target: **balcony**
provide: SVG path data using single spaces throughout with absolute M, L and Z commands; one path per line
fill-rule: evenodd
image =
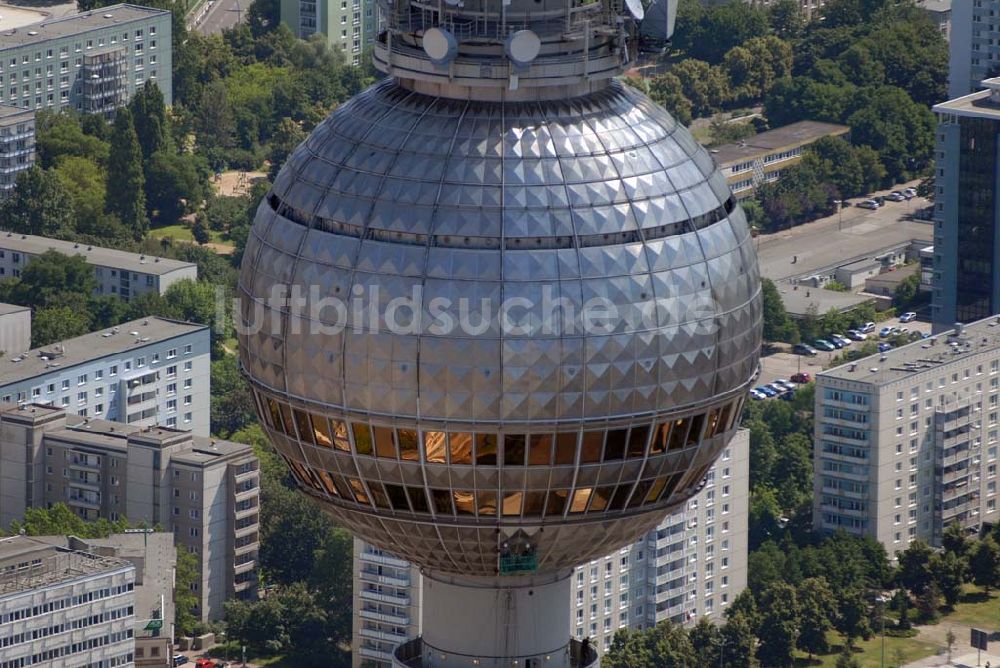
M 407 637 L 405 633 L 397 633 L 387 630 L 364 628 L 363 626 L 360 630 L 361 636 L 398 644 L 404 642 Z
M 101 505 L 100 499 L 76 494 L 70 494 L 67 498 L 67 503 L 70 505 L 80 506 L 95 509 L 100 509 Z
M 381 574 L 374 570 L 370 570 L 363 567 L 360 571 L 360 578 L 365 581 L 388 585 L 396 587 L 407 587 L 411 586 L 411 582 L 408 577 L 404 578 Z
M 410 604 L 410 600 L 409 596 L 401 595 L 394 595 L 381 593 L 363 588 L 360 593 L 360 597 L 363 599 L 395 605 L 408 607 Z
M 360 650 L 360 654 L 366 658 L 376 659 L 387 662 L 393 661 L 393 654 L 389 652 L 384 652 L 373 648 L 361 646 Z
M 392 660 L 392 668 L 423 668 L 422 654 L 423 652 L 422 639 L 418 637 L 400 645 L 394 650 Z M 571 638 L 568 643 L 569 663 L 570 668 L 599 668 L 600 660 L 596 648 L 588 644 L 584 646 L 582 642 Z
M 374 553 L 366 550 L 361 553 L 361 561 L 392 566 L 399 568 L 407 568 L 411 565 L 406 561 L 385 553 Z
M 234 546 L 234 555 L 240 555 L 245 553 L 258 551 L 260 546 L 259 540 L 255 540 L 244 545 L 238 545 L 238 544 Z
M 239 574 L 249 572 L 255 570 L 257 565 L 256 560 L 251 560 L 241 564 L 238 563 L 234 564 L 234 573 L 238 575 Z
M 69 467 L 73 469 L 78 469 L 94 471 L 101 471 L 101 461 L 97 458 L 81 457 L 75 456 L 70 459 Z
M 362 618 L 370 619 L 376 621 L 393 624 L 406 626 L 410 624 L 410 619 L 404 616 L 378 612 L 372 610 L 362 609 L 359 613 Z

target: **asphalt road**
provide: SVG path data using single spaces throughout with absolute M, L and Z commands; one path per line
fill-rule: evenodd
M 217 34 L 234 26 L 245 18 L 246 9 L 249 5 L 249 0 L 211 0 L 204 11 L 195 17 L 188 27 L 203 35 Z
M 921 197 L 905 202 L 888 202 L 882 207 L 873 211 L 854 206 L 846 207 L 838 214 L 784 231 L 758 236 L 757 241 L 758 256 L 762 275 L 775 281 L 810 273 L 858 258 L 869 256 L 887 247 L 913 239 L 933 240 L 932 222 L 904 220 L 907 214 L 929 205 L 928 201 Z

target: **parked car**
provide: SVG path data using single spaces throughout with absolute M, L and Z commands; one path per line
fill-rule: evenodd
M 878 345 L 878 352 L 885 352 L 893 348 L 892 344 L 885 342 L 880 342 Z
M 899 319 L 901 323 L 907 323 L 911 322 L 916 319 L 917 314 L 914 312 L 907 312 L 902 314 Z
M 802 384 L 807 383 L 811 381 L 811 377 L 809 373 L 805 372 L 798 372 L 798 373 L 791 375 L 791 382 Z
M 828 335 L 827 339 L 833 342 L 839 342 L 846 346 L 850 345 L 852 343 L 851 339 L 843 335 L 836 333 L 832 333 Z
M 858 331 L 863 334 L 866 334 L 874 332 L 876 328 L 876 324 L 873 322 L 868 322 L 858 328 Z
M 793 345 L 793 352 L 800 355 L 809 356 L 816 356 L 819 352 L 814 348 L 808 344 L 801 343 Z
M 826 340 L 822 339 L 818 339 L 811 344 L 818 350 L 828 351 L 834 351 L 838 348 L 834 344 Z
M 855 341 L 864 341 L 867 339 L 867 335 L 863 333 L 858 330 L 847 330 L 847 337 Z
M 890 336 L 894 333 L 892 327 L 887 326 L 882 328 L 879 332 L 879 338 L 886 338 Z
M 899 191 L 894 191 L 884 197 L 885 199 L 893 202 L 898 202 L 905 201 L 905 196 Z
M 749 394 L 752 400 L 760 401 L 766 399 L 767 399 L 767 395 L 760 391 L 756 389 L 750 389 Z
M 839 349 L 843 348 L 845 344 L 840 340 L 829 335 L 828 334 L 824 340 L 833 345 L 835 349 Z
M 778 392 L 771 388 L 765 385 L 754 388 L 759 392 L 765 395 L 769 398 L 772 397 L 777 396 Z
M 917 197 L 917 191 L 913 188 L 907 188 L 902 191 L 903 196 L 908 200 Z
M 778 396 L 787 392 L 788 392 L 788 388 L 783 385 L 776 382 L 772 382 L 766 386 L 775 391 Z
M 875 210 L 879 208 L 878 202 L 872 199 L 867 199 L 860 201 L 857 205 L 858 207 L 871 210 Z
M 777 385 L 784 388 L 788 391 L 793 391 L 797 389 L 795 384 L 787 380 L 783 379 L 776 379 L 771 385 Z
M 189 658 L 185 655 L 181 654 L 177 654 L 173 656 L 173 663 L 174 667 L 183 665 L 190 662 Z

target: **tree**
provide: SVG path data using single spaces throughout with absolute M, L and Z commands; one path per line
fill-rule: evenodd
M 57 175 L 36 165 L 18 174 L 15 186 L 10 195 L 0 203 L 0 220 L 4 229 L 17 233 L 67 239 L 72 237 L 74 228 L 74 213 L 72 199 Z
M 683 93 L 681 80 L 674 74 L 669 71 L 655 76 L 648 81 L 648 93 L 652 100 L 664 108 L 681 124 L 688 125 L 692 119 L 692 103 Z
M 762 665 L 776 668 L 791 666 L 794 650 L 798 642 L 801 612 L 794 587 L 782 582 L 776 582 L 762 592 L 761 617 L 758 633 L 759 644 L 757 653 Z
M 670 73 L 676 76 L 681 85 L 681 91 L 684 97 L 690 101 L 692 108 L 692 114 L 697 117 L 707 115 L 719 110 L 731 96 L 728 79 L 722 70 L 704 61 L 691 58 L 680 62 L 671 68 Z
M 732 2 L 705 8 L 696 23 L 684 23 L 685 31 L 678 31 L 677 40 L 680 47 L 691 57 L 717 64 L 729 50 L 754 38 L 764 36 L 769 32 L 768 16 L 765 10 L 740 2 Z
M 793 342 L 798 333 L 793 322 L 785 310 L 781 296 L 773 281 L 764 277 L 761 281 L 761 287 L 763 303 L 763 316 L 764 324 L 763 337 L 765 341 L 778 341 Z
M 177 154 L 169 150 L 160 150 L 150 156 L 146 169 L 147 210 L 150 216 L 156 213 L 159 224 L 175 224 L 186 211 L 196 208 L 205 197 L 205 186 L 203 177 L 199 173 L 191 156 Z
M 836 616 L 836 600 L 825 578 L 816 577 L 804 580 L 797 589 L 797 596 L 802 612 L 799 630 L 798 647 L 808 653 L 810 660 L 813 654 L 826 654 L 829 650 L 829 644 L 827 640 L 827 631 L 832 628 L 832 621 Z
M 965 530 L 959 522 L 953 522 L 946 527 L 942 533 L 942 548 L 946 551 L 955 553 L 957 557 L 964 558 L 969 557 L 972 546 L 971 542 L 968 538 Z
M 952 551 L 933 554 L 928 565 L 932 579 L 936 583 L 948 606 L 953 607 L 958 601 L 961 594 L 961 590 L 967 568 L 965 561 L 957 556 Z
M 129 105 L 133 118 L 136 133 L 143 155 L 146 160 L 158 152 L 167 148 L 170 143 L 170 127 L 163 95 L 155 82 L 149 81 L 138 90 Z
M 279 123 L 270 143 L 269 159 L 270 165 L 268 175 L 269 180 L 274 181 L 285 161 L 295 148 L 306 139 L 306 133 L 302 130 L 301 126 L 290 118 L 284 117 Z
M 721 629 L 706 617 L 701 617 L 693 628 L 689 630 L 689 637 L 697 657 L 697 665 L 704 666 L 718 666 L 719 662 L 722 639 Z
M 924 622 L 932 623 L 939 618 L 939 611 L 943 603 L 943 598 L 940 590 L 936 582 L 930 581 L 923 589 L 917 600 L 917 607 Z
M 198 558 L 179 545 L 176 549 L 176 567 L 174 581 L 174 592 L 175 624 L 177 635 L 192 635 L 199 620 L 195 613 L 200 598 L 192 589 L 191 585 L 200 579 Z
M 22 271 L 19 280 L 11 285 L 4 293 L 4 299 L 14 303 L 38 308 L 64 306 L 86 313 L 86 303 L 96 288 L 97 284 L 93 269 L 82 255 L 67 256 L 55 251 L 46 251 L 32 260 Z
M 975 584 L 984 588 L 985 592 L 989 594 L 990 589 L 994 587 L 1000 587 L 1000 546 L 992 536 L 988 535 L 979 541 L 971 551 L 969 565 L 973 580 Z
M 838 656 L 835 664 L 835 668 L 862 668 L 860 661 L 854 654 L 849 644 L 846 644 Z
M 80 116 L 70 113 L 58 113 L 48 110 L 39 110 L 36 115 L 36 149 L 39 165 L 45 169 L 55 166 L 62 157 L 80 157 L 98 166 L 103 166 L 107 161 L 110 146 L 99 137 L 84 132 Z
M 812 497 L 812 488 L 813 468 L 811 458 L 812 446 L 810 438 L 798 432 L 786 436 L 778 449 L 773 472 L 773 476 L 777 486 L 777 498 L 783 509 L 793 511 L 810 502 Z
M 601 662 L 602 668 L 654 668 L 665 665 L 675 666 L 696 665 L 697 657 L 692 644 L 684 628 L 667 620 L 644 632 L 625 629 L 619 630 L 615 635 L 610 648 L 604 655 Z
M 130 526 L 125 519 L 113 521 L 103 518 L 91 521 L 84 520 L 62 503 L 56 503 L 48 508 L 30 507 L 26 509 L 23 520 L 13 520 L 8 531 L 12 535 L 22 534 L 30 536 L 59 535 L 72 535 L 82 538 L 105 538 L 113 533 L 122 533 Z
M 750 550 L 755 549 L 767 540 L 777 539 L 780 533 L 782 518 L 782 511 L 774 490 L 768 485 L 764 484 L 753 488 L 750 500 L 749 517 L 749 534 Z
M 794 39 L 800 36 L 806 25 L 806 21 L 798 0 L 777 0 L 768 7 L 768 21 L 774 34 L 784 40 Z
M 723 668 L 759 668 L 760 664 L 755 653 L 755 647 L 756 641 L 750 623 L 745 615 L 741 611 L 728 616 L 728 620 L 722 629 L 723 650 Z
M 852 142 L 857 145 L 868 145 L 878 153 L 890 179 L 905 180 L 930 161 L 934 145 L 934 116 L 928 108 L 915 102 L 904 90 L 889 86 L 875 89 L 867 89 L 861 94 L 859 108 L 848 120 L 852 133 Z
M 40 347 L 71 338 L 84 335 L 90 331 L 87 314 L 71 308 L 63 306 L 64 307 L 49 307 L 37 309 L 33 314 L 31 335 L 32 347 Z
M 893 306 L 899 311 L 907 309 L 916 304 L 920 299 L 920 276 L 919 272 L 909 276 L 899 283 L 893 293 Z
M 135 240 L 140 240 L 148 230 L 148 220 L 146 216 L 145 193 L 144 189 L 145 183 L 142 155 L 131 114 L 126 106 L 118 110 L 114 123 L 108 169 L 108 182 L 115 184 L 108 194 L 106 202 L 106 212 L 115 215 L 130 232 Z
M 872 633 L 870 623 L 867 604 L 864 590 L 857 586 L 836 592 L 838 615 L 834 622 L 835 628 L 846 638 L 848 646 L 853 646 L 853 642 L 858 638 L 866 639 L 870 638 Z
M 254 423 L 256 419 L 253 397 L 248 385 L 239 374 L 235 355 L 226 354 L 211 363 L 211 432 L 224 438 L 237 431 L 241 430 Z
M 906 550 L 898 554 L 898 560 L 899 568 L 897 577 L 899 584 L 918 596 L 923 592 L 925 587 L 932 581 L 929 565 L 933 552 L 929 545 L 920 538 L 910 543 Z

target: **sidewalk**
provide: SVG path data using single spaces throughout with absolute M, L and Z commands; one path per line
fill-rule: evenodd
M 935 668 L 943 666 L 948 666 L 956 668 L 974 668 L 978 665 L 985 668 L 987 661 L 992 668 L 1000 668 L 1000 656 L 993 651 L 982 653 L 980 663 L 977 665 L 977 654 L 974 650 L 970 653 L 965 653 L 966 650 L 959 650 L 964 653 L 953 652 L 952 661 L 948 663 L 946 651 L 937 656 L 927 658 L 907 664 L 904 668 Z

